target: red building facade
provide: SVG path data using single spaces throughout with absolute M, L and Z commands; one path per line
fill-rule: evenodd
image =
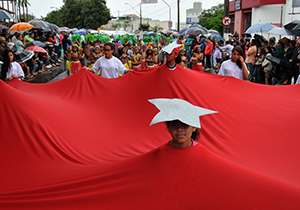
M 280 4 L 286 4 L 286 0 L 238 0 L 234 0 L 229 2 L 229 15 L 232 20 L 232 22 L 230 26 L 230 33 L 238 32 L 240 35 L 252 25 L 252 8 L 254 7 L 258 7 L 267 5 Z

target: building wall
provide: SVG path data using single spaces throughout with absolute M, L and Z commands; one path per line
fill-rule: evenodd
M 242 5 L 241 10 L 234 11 L 234 1 L 230 1 L 230 14 L 234 16 L 234 31 L 229 31 L 232 33 L 236 30 L 240 35 L 246 31 L 245 25 L 246 17 L 246 12 L 251 12 L 251 25 L 261 22 L 268 22 L 279 27 L 282 22 L 282 26 L 292 21 L 293 20 L 300 19 L 300 14 L 288 14 L 293 12 L 292 5 L 292 0 L 254 0 L 252 1 L 242 0 Z M 300 13 L 300 8 L 294 8 L 294 13 Z M 269 37 L 269 33 L 262 33 L 267 37 Z M 284 2 L 284 4 L 273 4 L 278 2 Z M 255 7 L 250 8 L 248 7 L 254 5 L 259 5 Z M 265 5 L 267 1 L 269 4 Z M 282 14 L 282 19 L 280 18 Z

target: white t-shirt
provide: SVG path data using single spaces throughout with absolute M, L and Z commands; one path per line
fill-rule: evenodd
M 228 44 L 223 47 L 220 47 L 220 49 L 224 52 L 226 52 L 226 55 L 230 57 L 231 59 L 232 50 L 234 47 L 232 45 Z
M 8 68 L 8 73 L 7 71 L 6 78 L 12 77 L 10 76 L 13 74 L 17 75 L 21 75 L 23 76 L 22 78 L 18 78 L 20 81 L 23 77 L 24 79 L 24 73 L 19 63 L 15 62 L 12 62 L 11 65 L 12 66 Z M 0 68 L 0 72 L 1 74 L 2 67 L 1 65 Z
M 123 75 L 126 68 L 125 68 L 120 60 L 113 56 L 112 57 L 111 59 L 106 59 L 105 56 L 103 56 L 96 61 L 93 67 L 93 71 L 97 74 L 101 69 L 100 76 L 108 78 L 117 78 L 119 77 L 118 74 L 119 73 Z
M 218 75 L 228 76 L 232 76 L 237 78 L 239 79 L 243 79 L 243 70 L 238 67 L 236 63 L 235 63 L 230 60 L 228 60 L 223 62 L 220 68 Z M 248 69 L 247 70 L 249 73 Z

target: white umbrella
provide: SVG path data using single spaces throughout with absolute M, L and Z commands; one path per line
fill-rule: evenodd
M 290 30 L 283 28 L 279 27 L 275 27 L 269 31 L 268 32 L 269 34 L 282 35 L 290 36 L 294 36 L 294 35 Z

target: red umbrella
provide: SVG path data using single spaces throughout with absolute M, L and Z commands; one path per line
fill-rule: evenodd
M 31 47 L 27 47 L 26 50 L 29 50 L 35 52 L 43 53 L 47 53 L 47 51 L 41 47 L 37 46 L 29 46 Z

